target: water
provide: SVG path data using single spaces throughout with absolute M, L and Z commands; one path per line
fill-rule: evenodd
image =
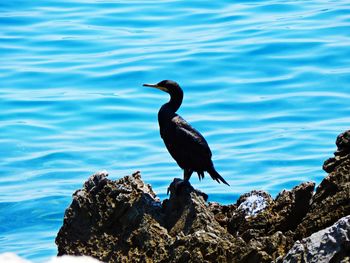
M 169 97 L 160 91 L 144 88 L 141 84 L 170 79 L 178 81 L 185 91 L 185 99 L 179 113 L 203 133 L 212 149 L 214 162 L 218 171 L 232 186 L 219 185 L 207 177 L 200 183 L 194 174 L 191 181 L 194 186 L 208 193 L 211 200 L 231 204 L 241 194 L 254 189 L 267 190 L 274 196 L 283 189 L 289 189 L 303 181 L 320 182 L 325 175 L 321 168 L 323 161 L 333 154 L 336 135 L 349 128 L 350 38 L 350 3 L 344 0 L 284 1 L 182 1 L 178 0 L 158 1 L 95 1 L 91 0 L 69 1 L 56 0 L 36 1 L 13 0 L 0 2 L 0 130 L 0 252 L 11 251 L 35 262 L 42 262 L 57 253 L 54 239 L 61 224 L 65 208 L 71 203 L 71 195 L 93 172 L 106 169 L 113 180 L 141 169 L 144 180 L 152 185 L 161 198 L 165 198 L 166 188 L 174 177 L 181 177 L 181 172 L 166 150 L 159 136 L 156 111 Z

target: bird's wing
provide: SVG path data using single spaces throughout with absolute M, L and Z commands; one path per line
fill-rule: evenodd
M 176 128 L 176 133 L 178 137 L 179 137 L 191 145 L 194 144 L 201 148 L 204 148 L 209 150 L 210 151 L 209 147 L 204 137 L 195 129 L 180 116 L 175 116 L 171 121 L 175 123 L 177 130 Z
M 189 162 L 194 163 L 201 166 L 211 163 L 211 158 L 212 154 L 208 145 L 204 137 L 195 129 L 180 116 L 178 115 L 172 118 L 172 122 L 176 128 L 175 129 L 175 137 L 174 143 L 176 143 L 176 147 L 180 150 L 183 158 L 187 158 Z M 184 160 L 186 163 L 186 159 Z

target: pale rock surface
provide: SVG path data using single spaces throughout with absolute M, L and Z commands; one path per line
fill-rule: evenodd
M 283 263 L 305 262 L 312 263 L 344 262 L 350 262 L 350 215 L 342 218 L 333 225 L 325 229 L 319 231 L 306 238 L 302 239 L 301 241 L 297 241 L 284 258 Z

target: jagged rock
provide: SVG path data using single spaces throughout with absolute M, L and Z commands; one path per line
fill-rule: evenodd
M 276 200 L 272 209 L 277 215 L 276 221 L 273 225 L 273 229 L 285 232 L 290 230 L 294 231 L 297 226 L 301 221 L 308 211 L 310 207 L 311 200 L 315 186 L 315 182 L 307 182 L 295 187 L 290 191 L 285 190 L 277 195 Z
M 181 184 L 181 180 L 176 179 L 173 184 L 180 184 L 175 187 L 170 186 L 170 199 L 162 204 L 156 197 L 150 186 L 143 183 L 139 172 L 116 181 L 109 180 L 106 173 L 99 173 L 90 177 L 84 185 L 84 189 L 74 192 L 72 204 L 65 213 L 64 224 L 60 230 L 56 239 L 59 255 L 69 254 L 74 255 L 89 255 L 106 262 L 210 262 L 217 258 L 224 262 L 231 262 L 240 257 L 245 249 L 245 244 L 243 240 L 238 240 L 221 227 L 207 207 L 206 194 L 196 190 L 188 183 Z
M 302 218 L 307 212 L 314 187 L 314 183 L 303 183 L 289 191 L 283 190 L 274 201 L 268 193 L 261 191 L 253 191 L 240 197 L 237 202 L 237 209 L 233 212 L 228 224 L 228 231 L 233 234 L 237 234 L 243 238 L 247 243 L 250 253 L 245 257 L 246 262 L 270 262 L 285 254 L 294 242 L 293 237 L 293 231 Z M 264 209 L 258 209 L 258 213 L 251 213 L 252 209 L 242 209 L 242 205 L 246 206 L 247 201 L 252 198 L 260 203 Z
M 255 236 L 259 236 L 265 232 L 265 227 L 267 223 L 268 219 L 265 215 L 271 216 L 265 211 L 267 207 L 271 206 L 273 200 L 271 196 L 267 193 L 263 191 L 258 191 L 254 190 L 249 193 L 242 195 L 237 201 L 235 207 L 237 207 L 232 213 L 229 220 L 228 227 L 228 231 L 232 234 L 237 234 L 241 236 L 246 237 L 245 240 L 248 241 Z
M 350 147 L 350 130 L 340 134 L 336 139 L 337 151 L 334 153 L 335 157 L 330 158 L 324 162 L 323 168 L 326 172 L 330 173 L 334 171 L 337 166 L 342 163 L 345 159 L 349 159 Z
M 127 176 L 115 182 L 107 179 L 108 174 L 104 173 L 99 173 L 90 177 L 88 181 L 84 183 L 84 188 L 75 192 L 71 206 L 65 212 L 64 224 L 60 230 L 56 239 L 58 247 L 58 255 L 89 255 L 105 262 L 113 260 L 116 262 L 127 262 L 131 254 L 134 260 L 145 260 L 150 257 L 160 261 L 166 256 L 166 249 L 167 241 L 171 239 L 165 228 L 161 226 L 162 222 L 162 212 L 161 203 L 154 193 L 151 187 L 143 182 L 139 173 L 136 173 L 131 176 Z M 158 243 L 160 239 L 164 243 Z
M 308 236 L 335 223 L 338 219 L 350 214 L 350 153 L 349 155 L 350 147 L 350 130 L 339 135 L 336 142 L 338 149 L 334 158 L 327 160 L 324 165 L 325 170 L 330 171 L 330 173 L 320 184 L 317 188 L 315 194 L 311 200 L 311 205 L 309 211 L 303 219 L 301 224 L 298 225 L 296 232 L 296 238 L 300 239 Z M 333 159 L 336 161 L 332 165 L 332 170 L 329 165 Z
M 289 191 L 283 190 L 274 201 L 268 193 L 261 191 L 253 191 L 240 197 L 237 202 L 238 207 L 233 213 L 228 225 L 229 232 L 233 234 L 237 232 L 247 241 L 255 237 L 270 235 L 278 231 L 294 231 L 297 226 L 308 211 L 310 200 L 312 196 L 315 184 L 311 182 L 303 183 Z M 265 208 L 253 216 L 246 214 L 245 210 L 240 209 L 240 208 L 248 198 L 255 197 L 263 198 L 264 207 Z
M 251 192 L 243 195 L 238 198 L 236 205 L 238 206 L 237 208 L 237 212 L 240 212 L 246 218 L 252 217 L 257 215 L 273 202 L 273 200 L 271 196 L 267 193 L 263 191 L 258 191 L 254 190 Z
M 60 230 L 56 239 L 59 255 L 89 255 L 105 262 L 128 262 L 132 261 L 151 262 L 268 262 L 282 255 L 293 243 L 291 236 L 276 231 L 267 236 L 268 229 L 260 230 L 265 222 L 259 222 L 260 215 L 266 215 L 275 202 L 268 193 L 256 191 L 241 196 L 235 205 L 227 206 L 206 203 L 207 195 L 195 189 L 188 183 L 176 178 L 169 188 L 170 197 L 161 203 L 156 196 L 151 187 L 143 182 L 139 172 L 115 181 L 108 180 L 107 173 L 97 173 L 89 178 L 82 189 L 74 192 L 72 204 L 65 213 L 64 224 Z M 219 214 L 224 215 L 231 221 L 239 214 L 241 224 L 250 227 L 241 233 L 230 233 L 224 224 L 217 219 Z
M 98 173 L 90 177 L 81 190 L 74 192 L 72 204 L 66 211 L 63 224 L 56 239 L 59 255 L 88 255 L 105 262 L 234 262 L 240 263 L 281 262 L 296 241 L 332 225 L 342 217 L 350 214 L 350 130 L 337 137 L 338 149 L 334 157 L 326 161 L 324 167 L 330 174 L 323 180 L 314 193 L 315 184 L 311 182 L 302 183 L 289 191 L 284 190 L 274 200 L 268 193 L 255 190 L 241 196 L 235 204 L 223 205 L 216 203 L 207 203 L 208 195 L 193 188 L 189 183 L 176 178 L 169 187 L 170 197 L 161 202 L 153 191 L 150 185 L 144 183 L 139 172 L 115 181 L 109 180 L 106 172 Z M 349 248 L 348 241 L 344 241 L 342 246 L 328 247 L 333 255 L 332 260 L 342 259 L 347 260 Z M 310 247 L 305 248 L 303 241 L 295 246 L 293 254 L 299 252 L 304 256 L 311 251 Z M 309 262 L 302 258 L 294 257 L 290 251 L 291 262 Z M 317 244 L 320 235 L 315 235 L 312 242 L 307 244 Z M 322 246 L 314 247 L 322 252 Z
M 296 242 L 287 254 L 283 260 L 283 263 L 306 262 L 315 263 L 344 262 L 350 262 L 350 216 L 346 216 L 339 220 L 332 226 L 317 232 L 308 237 Z

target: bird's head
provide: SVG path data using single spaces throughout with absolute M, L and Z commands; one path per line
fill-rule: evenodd
M 164 80 L 156 84 L 143 84 L 143 86 L 156 88 L 166 92 L 170 94 L 172 96 L 183 96 L 183 92 L 179 84 L 174 81 L 170 80 Z

